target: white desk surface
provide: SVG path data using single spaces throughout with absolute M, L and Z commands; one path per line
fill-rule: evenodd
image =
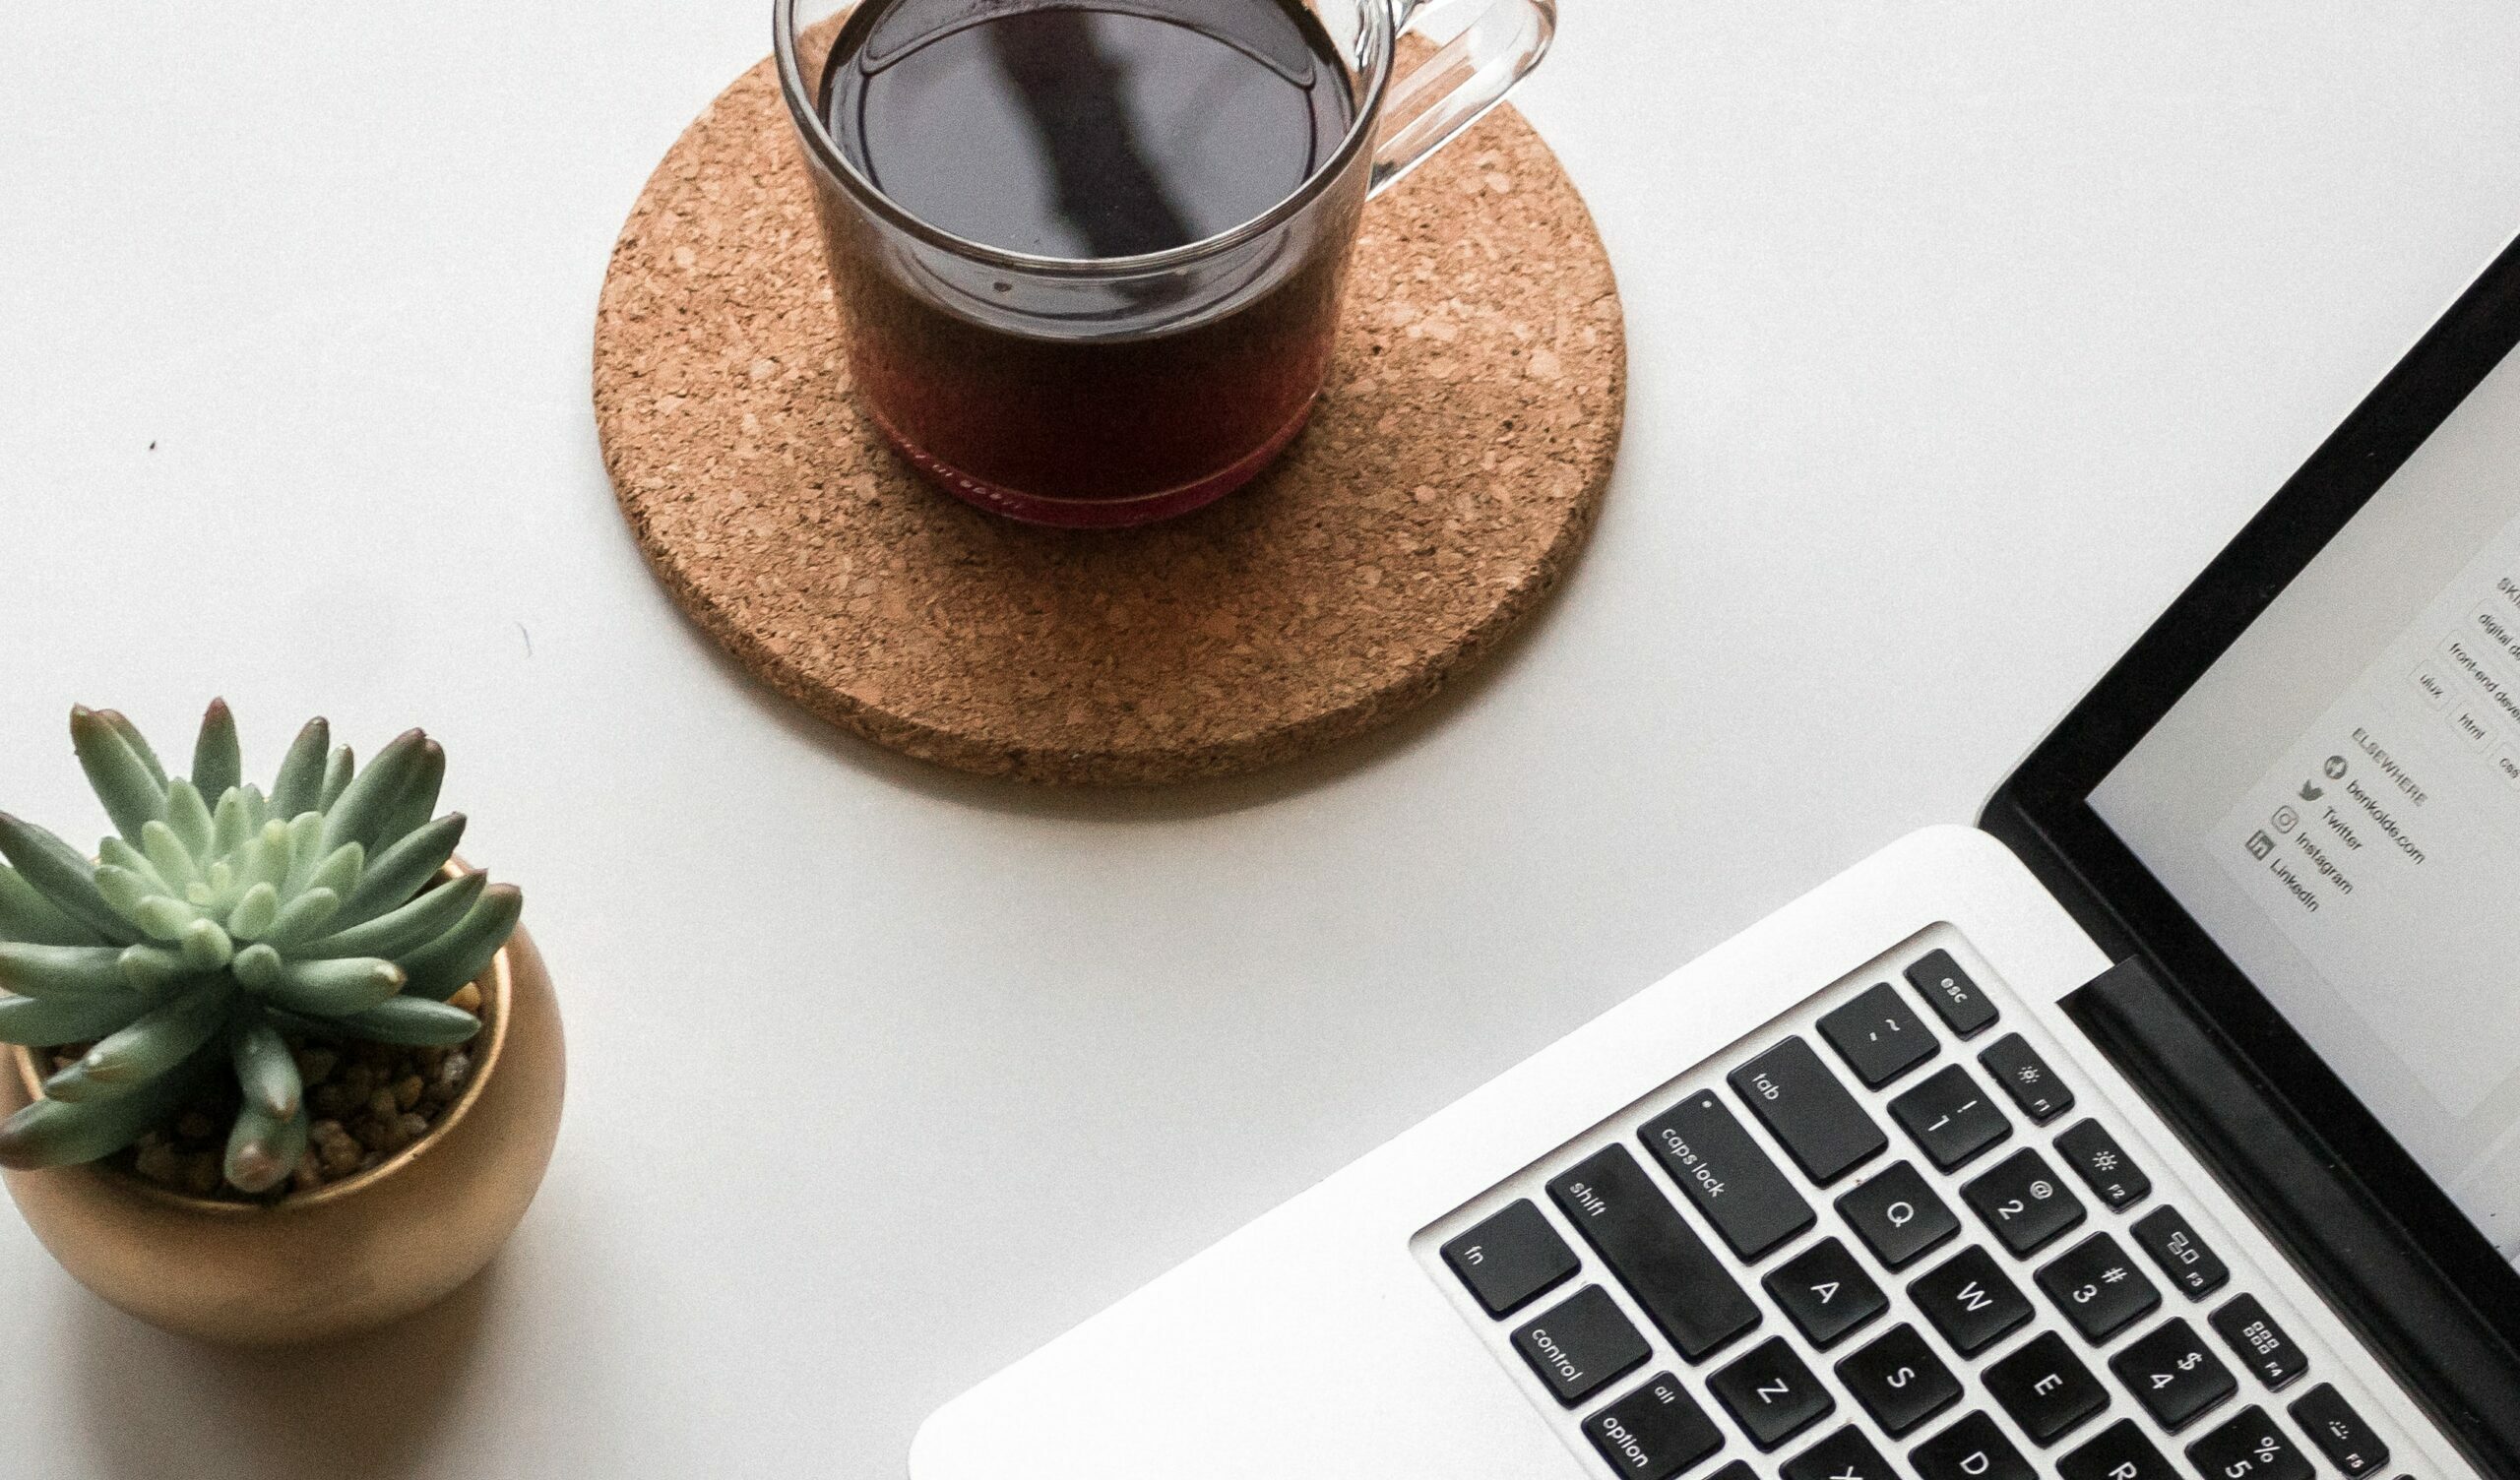
M 15 0 L 0 31 L 0 807 L 97 832 L 62 728 L 71 702 L 112 705 L 168 733 L 225 693 L 263 764 L 317 709 L 366 747 L 414 721 L 446 739 L 472 858 L 524 886 L 569 1015 L 570 1114 L 540 1202 L 486 1278 L 415 1325 L 322 1353 L 243 1358 L 159 1335 L 90 1299 L 0 1212 L 1 1472 L 55 1477 L 899 1475 L 914 1425 L 938 1402 L 1896 834 L 1974 813 L 1984 795 L 2520 225 L 2520 11 L 2499 0 L 2109 5 L 1569 0 L 1558 49 L 1522 99 L 1593 203 L 1622 281 L 1634 361 L 1626 448 L 1597 543 L 1526 638 L 1429 712 L 1332 758 L 1265 777 L 1154 796 L 1048 795 L 933 772 L 832 734 L 738 676 L 649 579 L 607 494 L 587 396 L 590 325 L 608 247 L 647 171 L 689 117 L 767 46 L 767 0 L 133 7 Z

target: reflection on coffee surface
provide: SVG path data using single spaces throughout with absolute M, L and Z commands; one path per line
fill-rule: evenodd
M 959 0 L 878 0 L 857 12 L 840 35 L 826 78 L 824 116 L 849 159 L 898 205 L 939 229 L 1003 250 L 1059 258 L 1105 258 L 1161 251 L 1219 234 L 1261 215 L 1293 192 L 1337 147 L 1354 116 L 1347 76 L 1318 21 L 1292 0 L 1173 0 L 1109 8 L 1062 5 L 1017 8 Z

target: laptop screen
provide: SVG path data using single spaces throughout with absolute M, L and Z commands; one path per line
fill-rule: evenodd
M 2496 368 L 2091 793 L 2090 806 L 2502 1253 L 2520 1261 L 2520 353 Z

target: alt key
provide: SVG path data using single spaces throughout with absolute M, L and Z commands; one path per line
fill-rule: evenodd
M 1670 1373 L 1663 1373 L 1649 1379 L 1633 1392 L 1587 1420 L 1583 1428 L 1596 1449 L 1617 1473 L 1639 1480 L 1670 1480 L 1720 1449 L 1724 1442 L 1723 1435 Z

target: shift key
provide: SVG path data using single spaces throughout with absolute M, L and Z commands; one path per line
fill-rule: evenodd
M 1739 1122 L 1711 1092 L 1699 1091 L 1642 1129 L 1642 1139 L 1685 1196 L 1742 1260 L 1755 1262 L 1814 1224 L 1812 1210 Z
M 1550 1197 L 1616 1275 L 1620 1283 L 1686 1360 L 1697 1362 L 1757 1326 L 1761 1315 L 1721 1261 L 1654 1185 L 1645 1170 L 1623 1146 L 1611 1144 L 1547 1184 Z

